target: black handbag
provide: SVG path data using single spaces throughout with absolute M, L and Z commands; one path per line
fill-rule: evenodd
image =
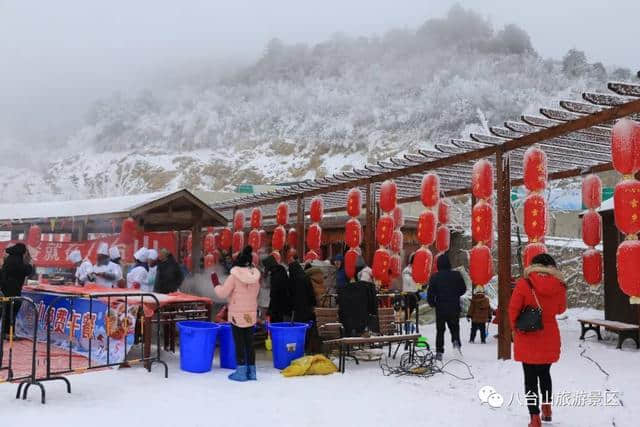
M 537 298 L 536 294 L 530 281 L 526 280 L 536 301 L 538 307 L 527 305 L 522 309 L 516 321 L 516 328 L 520 331 L 525 333 L 538 331 L 543 329 L 542 314 L 542 308 Z

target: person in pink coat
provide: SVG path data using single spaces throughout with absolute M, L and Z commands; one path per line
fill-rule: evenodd
M 231 323 L 236 352 L 237 368 L 235 372 L 229 375 L 229 379 L 236 381 L 256 380 L 255 353 L 253 342 L 254 327 L 257 321 L 257 299 L 260 287 L 260 271 L 252 265 L 252 246 L 247 246 L 238 256 L 227 278 L 221 286 L 214 287 L 215 296 L 228 299 L 228 318 Z

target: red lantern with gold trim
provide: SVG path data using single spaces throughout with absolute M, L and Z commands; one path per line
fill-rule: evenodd
M 345 255 L 345 273 L 348 279 L 354 279 L 356 275 L 356 267 L 359 255 L 357 251 L 353 249 L 349 249 Z
M 532 193 L 524 200 L 524 225 L 525 231 L 530 240 L 537 241 L 544 237 L 547 227 L 547 205 L 546 201 L 542 195 L 536 193 Z
M 228 250 L 230 249 L 232 245 L 233 235 L 232 230 L 226 227 L 221 230 L 220 235 L 220 247 L 224 250 Z
M 261 228 L 262 224 L 262 211 L 261 209 L 256 207 L 257 208 L 253 208 L 251 215 L 251 227 L 255 229 Z
M 232 243 L 232 252 L 234 253 L 241 252 L 244 248 L 244 232 L 242 231 L 237 231 L 233 234 Z
M 423 247 L 417 250 L 414 254 L 412 268 L 412 277 L 416 284 L 420 285 L 424 285 L 428 282 L 431 272 L 432 265 L 433 261 L 433 256 L 431 252 L 427 249 Z
M 489 199 L 492 197 L 494 188 L 494 174 L 493 167 L 489 161 L 485 159 L 481 159 L 474 164 L 472 175 L 472 194 L 479 199 Z
M 398 253 L 402 252 L 404 246 L 403 243 L 403 234 L 401 230 L 397 229 L 393 232 L 391 243 L 390 244 L 392 252 Z
M 351 218 L 346 222 L 345 227 L 345 241 L 348 247 L 353 248 L 360 246 L 362 239 L 362 228 L 360 222 L 355 218 Z
M 277 206 L 276 213 L 276 220 L 278 225 L 286 225 L 288 222 L 289 211 L 289 207 L 287 203 L 286 202 L 282 202 Z
M 306 239 L 307 247 L 312 250 L 318 252 L 321 246 L 322 230 L 319 224 L 313 222 L 310 226 L 307 232 Z
M 357 188 L 353 188 L 348 192 L 347 199 L 347 214 L 352 217 L 359 217 L 361 212 L 362 200 L 362 196 L 361 191 Z
M 633 179 L 629 179 L 621 182 L 616 185 L 614 191 L 614 217 L 617 228 L 624 234 L 637 234 L 640 230 L 640 181 Z
M 623 175 L 634 175 L 640 168 L 640 124 L 628 119 L 624 118 L 619 120 L 612 128 L 611 136 L 612 140 L 611 145 L 613 168 Z
M 134 244 L 133 243 L 135 239 L 136 224 L 133 218 L 127 218 L 123 221 L 121 231 L 119 237 L 120 242 L 126 245 Z
M 476 242 L 488 242 L 492 240 L 493 236 L 493 207 L 482 199 L 472 207 L 472 239 Z
M 287 243 L 290 248 L 297 248 L 298 236 L 297 230 L 293 227 L 289 229 L 287 236 Z
M 583 180 L 582 185 L 582 202 L 586 209 L 596 209 L 601 206 L 602 200 L 602 181 L 597 175 L 591 174 L 586 176 Z
M 586 283 L 590 285 L 597 285 L 601 283 L 602 279 L 603 265 L 602 254 L 598 251 L 594 249 L 589 249 L 584 252 L 582 259 L 583 263 L 583 275 Z
M 420 215 L 418 219 L 418 225 L 416 233 L 418 241 L 421 245 L 428 246 L 432 245 L 434 243 L 436 235 L 436 215 L 430 210 L 424 210 Z
M 380 197 L 379 204 L 382 211 L 386 213 L 390 212 L 396 207 L 397 199 L 397 187 L 396 183 L 392 180 L 386 180 L 381 184 L 380 189 Z
M 276 251 L 280 251 L 284 248 L 286 237 L 286 232 L 284 226 L 280 225 L 274 229 L 272 236 L 272 240 L 271 244 L 272 248 Z
M 252 248 L 254 252 L 258 252 L 261 247 L 261 241 L 260 232 L 256 229 L 254 229 L 249 232 L 248 241 L 249 244 Z
M 373 263 L 372 267 L 374 279 L 381 283 L 388 283 L 389 279 L 390 259 L 391 258 L 389 252 L 385 249 L 379 248 L 374 254 Z
M 384 246 L 388 246 L 391 242 L 392 237 L 394 229 L 393 225 L 394 225 L 392 216 L 387 215 L 383 215 L 378 221 L 376 228 L 376 240 L 378 244 Z
M 540 254 L 547 253 L 547 247 L 542 243 L 539 242 L 535 243 L 531 243 L 526 245 L 523 252 L 523 262 L 525 268 L 530 266 L 534 257 Z
M 436 243 L 436 249 L 440 252 L 445 252 L 449 249 L 450 245 L 450 232 L 449 228 L 445 225 L 440 225 L 437 230 Z
M 523 167 L 523 175 L 525 186 L 529 191 L 536 192 L 542 191 L 546 188 L 548 175 L 547 174 L 547 161 L 546 154 L 540 149 L 534 146 L 526 150 L 524 154 Z
M 205 269 L 209 269 L 213 267 L 215 264 L 215 258 L 213 254 L 212 253 L 208 253 L 204 258 L 204 267 Z
M 213 234 L 209 233 L 205 235 L 203 247 L 205 255 L 206 254 L 212 253 L 215 248 L 215 238 Z
M 449 212 L 450 208 L 448 202 L 444 199 L 442 199 L 439 204 L 438 207 L 438 220 L 440 224 L 448 224 L 450 218 L 449 217 Z
M 617 253 L 617 259 L 618 281 L 620 288 L 626 295 L 630 296 L 630 303 L 635 304 L 640 304 L 640 268 L 638 268 L 638 260 L 640 260 L 640 241 L 636 240 L 625 240 L 618 246 Z
M 310 217 L 312 222 L 321 222 L 323 217 L 324 208 L 323 199 L 320 197 L 316 197 L 311 200 L 310 206 Z
M 403 227 L 404 225 L 404 217 L 403 210 L 401 206 L 396 206 L 393 211 L 393 214 L 394 228 L 398 229 Z
M 587 246 L 595 247 L 601 242 L 602 236 L 602 218 L 595 210 L 591 210 L 584 214 L 582 221 L 582 238 L 584 242 Z
M 32 225 L 29 229 L 27 235 L 27 245 L 31 247 L 34 247 L 38 246 L 41 240 L 41 228 L 37 225 Z
M 234 217 L 233 223 L 234 231 L 240 231 L 244 229 L 245 220 L 245 216 L 243 210 L 239 210 L 235 212 Z
M 434 207 L 438 204 L 439 200 L 440 192 L 440 180 L 438 175 L 432 173 L 424 174 L 421 185 L 421 201 L 424 206 L 428 208 Z
M 493 276 L 493 260 L 491 255 L 491 251 L 487 246 L 481 245 L 476 245 L 471 249 L 470 256 L 470 276 L 473 284 L 477 286 L 484 286 L 490 281 Z

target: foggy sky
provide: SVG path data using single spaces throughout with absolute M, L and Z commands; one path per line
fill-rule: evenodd
M 0 0 L 0 146 L 17 140 L 41 143 L 53 135 L 63 135 L 78 125 L 91 102 L 116 90 L 126 93 L 152 87 L 164 72 L 175 72 L 202 63 L 249 62 L 259 56 L 269 38 L 278 37 L 288 43 L 298 42 L 317 43 L 338 32 L 354 35 L 382 34 L 392 28 L 416 28 L 429 17 L 442 17 L 455 1 L 451 0 L 332 0 L 315 1 L 273 0 L 236 0 L 232 2 L 212 0 L 119 0 L 99 1 L 77 0 Z M 507 23 L 517 23 L 530 34 L 533 45 L 542 56 L 560 58 L 569 49 L 574 47 L 585 51 L 590 62 L 601 61 L 607 66 L 618 65 L 640 70 L 640 26 L 636 23 L 640 12 L 640 1 L 636 0 L 552 0 L 523 1 L 503 0 L 458 0 L 463 7 L 474 9 L 490 19 L 497 29 Z

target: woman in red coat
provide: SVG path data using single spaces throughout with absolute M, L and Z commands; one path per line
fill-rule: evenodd
M 549 254 L 540 254 L 532 259 L 532 263 L 525 271 L 524 277 L 518 281 L 511 297 L 509 308 L 509 316 L 514 334 L 514 359 L 523 363 L 525 390 L 528 404 L 528 408 L 531 416 L 530 427 L 541 426 L 540 409 L 538 405 L 538 400 L 542 395 L 542 420 L 551 421 L 551 404 L 552 388 L 550 372 L 551 364 L 559 360 L 561 346 L 560 335 L 556 319 L 556 315 L 563 313 L 567 309 L 566 296 L 566 287 L 562 275 L 556 266 L 555 260 Z M 529 332 L 523 332 L 516 329 L 516 320 L 523 309 L 527 306 L 538 307 L 536 296 L 542 311 L 543 328 L 537 331 Z

